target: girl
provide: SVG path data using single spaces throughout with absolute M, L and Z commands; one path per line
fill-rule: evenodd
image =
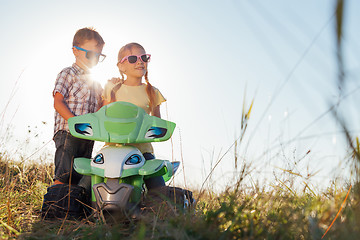
M 115 85 L 114 81 L 108 81 L 104 89 L 104 105 L 117 101 L 123 101 L 132 103 L 144 109 L 146 113 L 160 118 L 160 104 L 166 100 L 157 88 L 153 87 L 149 82 L 148 77 L 148 71 L 147 67 L 151 55 L 146 53 L 145 49 L 139 43 L 129 43 L 121 48 L 118 54 L 118 61 L 117 65 L 120 71 L 121 79 Z M 146 160 L 153 159 L 155 158 L 151 143 L 137 143 L 132 144 L 126 144 L 137 147 L 143 154 Z M 164 179 L 160 176 L 146 180 L 145 183 L 148 189 L 163 186 L 165 185 Z M 146 84 L 142 82 L 145 79 Z

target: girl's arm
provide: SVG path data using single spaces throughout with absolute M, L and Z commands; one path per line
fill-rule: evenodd
M 157 116 L 155 117 L 161 118 L 160 107 L 160 105 L 159 105 L 155 107 L 152 112 L 152 116 Z
M 71 117 L 73 117 L 75 116 L 69 109 L 67 105 L 64 101 L 64 98 L 62 94 L 58 92 L 56 92 L 54 96 L 54 107 L 57 112 L 66 120 L 67 120 Z

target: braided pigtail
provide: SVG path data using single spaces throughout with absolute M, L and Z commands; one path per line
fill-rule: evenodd
M 110 95 L 111 97 L 111 102 L 115 102 L 116 100 L 116 92 L 120 89 L 121 85 L 122 84 L 119 84 L 115 85 L 111 91 Z
M 116 93 L 120 88 L 125 79 L 124 76 L 124 74 L 120 71 L 121 78 L 120 80 L 121 82 L 116 85 L 112 88 L 111 93 L 110 91 L 111 102 L 115 102 L 116 100 Z
M 152 113 L 154 108 L 156 107 L 155 104 L 155 92 L 153 87 L 150 83 L 148 79 L 148 71 L 146 72 L 144 77 L 147 85 L 146 87 L 146 91 L 149 98 L 149 104 L 150 112 Z

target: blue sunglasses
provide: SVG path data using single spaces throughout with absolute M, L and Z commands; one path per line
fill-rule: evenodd
M 84 51 L 86 54 L 85 55 L 87 59 L 90 59 L 97 58 L 99 62 L 105 61 L 104 60 L 106 57 L 106 55 L 99 53 L 97 53 L 93 51 L 88 50 L 75 46 L 73 47 L 81 51 Z

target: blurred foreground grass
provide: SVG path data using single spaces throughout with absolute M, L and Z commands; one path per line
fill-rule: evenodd
M 115 239 L 123 238 L 130 239 L 320 239 L 339 211 L 350 186 L 328 188 L 326 192 L 317 195 L 312 191 L 297 192 L 279 185 L 270 188 L 261 186 L 246 187 L 245 183 L 240 181 L 216 194 L 209 189 L 201 193 L 193 189 L 197 202 L 194 212 L 163 218 L 156 213 L 145 217 L 141 221 L 113 226 L 109 226 L 101 223 L 95 219 L 88 219 L 81 221 L 45 221 L 41 219 L 40 212 L 43 196 L 51 182 L 52 165 L 15 163 L 3 155 L 0 160 L 0 239 L 16 238 L 27 239 Z M 323 239 L 357 239 L 360 232 L 359 185 L 354 185 L 339 216 Z

